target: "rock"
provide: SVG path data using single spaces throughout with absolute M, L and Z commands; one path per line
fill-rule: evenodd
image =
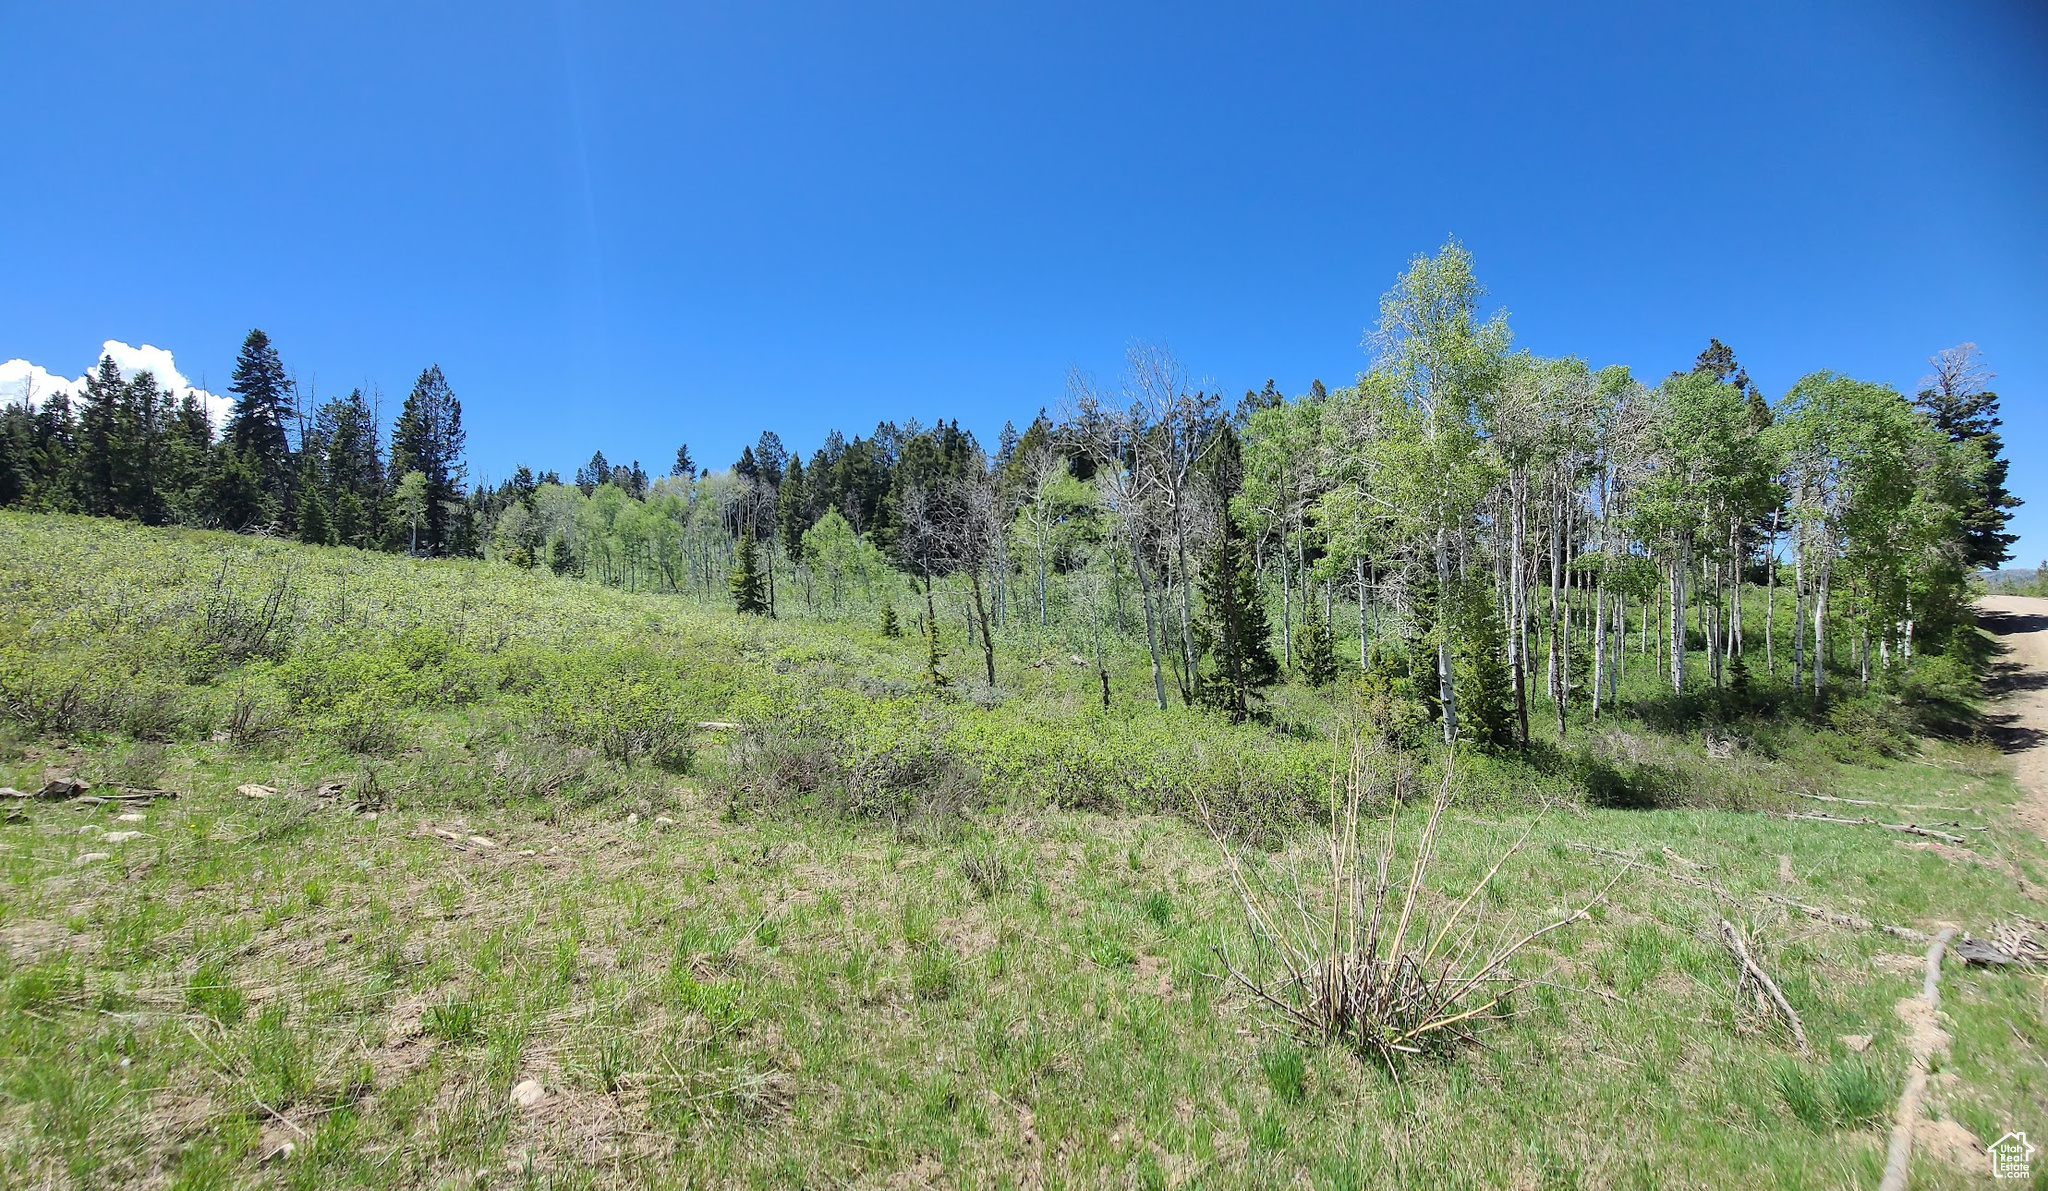
M 43 786 L 38 790 L 36 797 L 48 800 L 58 800 L 74 798 L 84 794 L 91 789 L 90 784 L 69 775 L 61 775 L 48 778 Z
M 537 855 L 537 854 L 535 849 L 528 848 L 520 850 L 519 854 L 523 857 L 531 857 Z
M 88 852 L 77 856 L 73 862 L 74 866 L 82 866 L 107 860 L 111 858 L 111 854 L 104 852 Z
M 1069 657 L 1070 664 L 1079 667 L 1084 667 L 1090 664 L 1082 655 L 1074 654 Z
M 264 1155 L 260 1161 L 264 1164 L 268 1164 L 288 1161 L 296 1155 L 296 1142 L 287 1140 L 280 1143 L 273 1149 Z
M 1864 1034 L 1856 1035 L 1846 1034 L 1838 1036 L 1838 1040 L 1852 1053 L 1863 1053 L 1873 1044 L 1874 1035 Z
M 667 816 L 658 816 L 652 821 L 659 826 L 674 826 L 677 821 Z
M 639 823 L 640 817 L 637 812 L 630 812 L 625 821 L 627 826 L 634 826 Z
M 374 821 L 378 819 L 378 812 L 374 811 L 363 812 L 362 818 L 367 821 Z
M 324 800 L 338 799 L 347 793 L 350 783 L 338 780 L 330 780 L 319 784 L 315 790 L 315 796 Z
M 494 849 L 499 846 L 496 841 L 480 835 L 470 835 L 467 842 L 481 848 Z
M 113 844 L 124 843 L 141 837 L 142 833 L 138 831 L 129 830 L 125 831 L 117 831 L 106 833 L 102 838 L 103 842 Z
M 78 828 L 78 834 L 83 835 L 99 834 L 103 829 L 96 825 L 92 824 L 87 824 Z
M 145 822 L 147 817 L 144 813 L 138 812 L 127 812 L 115 817 L 117 822 L 134 823 L 138 823 Z
M 11 787 L 0 787 L 0 798 L 15 799 L 27 799 L 31 797 L 28 793 Z
M 1966 937 L 1951 944 L 1950 951 L 1969 965 L 1996 967 L 2012 965 L 2018 962 L 2015 956 L 1987 941 Z
M 245 783 L 236 788 L 238 793 L 247 798 L 258 800 L 263 800 L 278 796 L 279 791 L 272 787 L 254 783 Z
M 519 1108 L 531 1108 L 542 1101 L 546 1094 L 544 1087 L 538 1080 L 526 1079 L 514 1086 L 509 1094 L 509 1103 Z

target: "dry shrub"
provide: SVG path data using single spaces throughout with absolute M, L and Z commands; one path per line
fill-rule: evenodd
M 1344 1045 L 1362 1055 L 1390 1063 L 1402 1055 L 1445 1054 L 1473 1041 L 1516 992 L 1536 982 L 1509 970 L 1514 957 L 1534 941 L 1580 918 L 1605 895 L 1605 888 L 1576 913 L 1533 929 L 1518 930 L 1508 922 L 1490 922 L 1481 898 L 1493 878 L 1529 838 L 1525 831 L 1439 922 L 1424 903 L 1438 836 L 1454 790 L 1453 766 L 1448 763 L 1401 879 L 1398 859 L 1402 809 L 1411 776 L 1382 751 L 1358 746 L 1344 780 L 1330 782 L 1325 872 L 1307 872 L 1282 860 L 1279 881 L 1247 867 L 1218 827 L 1211 830 L 1223 850 L 1253 938 L 1250 956 L 1238 956 L 1221 946 L 1218 953 L 1232 979 L 1307 1040 Z M 1392 790 L 1377 843 L 1368 841 L 1373 815 L 1366 809 L 1369 792 L 1381 784 Z

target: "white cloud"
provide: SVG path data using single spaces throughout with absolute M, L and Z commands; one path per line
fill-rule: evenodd
M 168 391 L 174 399 L 181 399 L 188 391 L 196 395 L 217 428 L 224 425 L 232 405 L 232 400 L 193 386 L 177 368 L 171 351 L 150 345 L 134 346 L 118 340 L 107 340 L 102 344 L 101 356 L 111 356 L 125 379 L 144 371 L 153 373 L 160 387 Z M 37 406 L 59 391 L 76 398 L 85 388 L 86 376 L 68 379 L 18 357 L 0 364 L 0 402 L 15 403 L 27 397 L 31 405 Z

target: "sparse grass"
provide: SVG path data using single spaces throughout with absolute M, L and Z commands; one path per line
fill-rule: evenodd
M 1088 670 L 1004 673 L 1014 697 L 987 711 L 944 703 L 941 726 L 1001 796 L 945 825 L 911 816 L 730 811 L 718 733 L 694 738 L 686 772 L 531 733 L 530 681 L 592 639 L 672 658 L 697 719 L 742 719 L 780 706 L 750 686 L 916 678 L 916 648 L 840 627 L 768 625 L 536 575 L 80 521 L 0 515 L 0 687 L 52 697 L 0 720 L 0 784 L 25 786 L 53 767 L 109 782 L 144 774 L 183 797 L 144 807 L 143 838 L 100 845 L 117 808 L 33 803 L 0 837 L 0 1185 L 469 1186 L 663 1186 L 1002 1185 L 1266 1187 L 1873 1186 L 1902 1053 L 1892 1008 L 1918 977 L 1873 962 L 1914 950 L 1883 935 L 1847 932 L 1757 899 L 1765 890 L 1887 922 L 1970 927 L 2037 908 L 2005 869 L 1956 861 L 1878 829 L 1794 822 L 1685 797 L 1636 807 L 1591 796 L 1565 768 L 1475 763 L 1442 825 L 1425 908 L 1437 916 L 1553 804 L 1486 898 L 1537 915 L 1578 905 L 1617 870 L 1582 844 L 1643 856 L 1590 920 L 1545 938 L 1524 957 L 1533 983 L 1479 1046 L 1393 1071 L 1287 1038 L 1217 978 L 1214 947 L 1247 943 L 1220 849 L 1155 775 L 1200 778 L 1205 798 L 1293 772 L 1320 798 L 1330 741 L 1126 710 L 1099 720 Z M 1933 741 L 1909 756 L 1822 757 L 1789 728 L 1771 755 L 1708 763 L 1695 740 L 1612 720 L 1573 726 L 1575 746 L 1693 790 L 1725 773 L 1759 806 L 1799 788 L 1982 811 L 1971 851 L 2044 881 L 2043 848 L 2009 818 L 2015 791 L 1999 756 L 1978 743 Z M 185 601 L 225 555 L 248 608 L 269 597 L 264 568 L 300 557 L 299 642 L 339 633 L 402 664 L 370 681 L 399 730 L 392 747 L 364 757 L 312 706 L 294 709 L 274 673 L 296 650 L 173 676 Z M 1935 1108 L 1979 1132 L 2038 1123 L 2048 1082 L 2048 1007 L 2035 977 L 1950 967 L 1943 992 L 1957 1041 Z M 1659 877 L 1667 845 L 1735 896 L 1824 1059 L 1795 1061 L 1776 1026 L 1730 996 L 1735 973 L 1709 931 L 1728 908 L 1710 891 Z M 1275 830 L 1244 853 L 1274 867 L 1313 855 L 1313 836 Z M 510 1087 L 531 1077 L 549 1090 L 535 1109 L 508 1107 Z M 1962 1176 L 1922 1160 L 1915 1186 L 1962 1187 Z M 252 780 L 286 791 L 280 807 L 234 793 Z M 1290 715 L 1309 725 L 1330 709 L 1287 694 Z M 1877 1036 L 1865 1055 L 1832 1045 L 1843 1033 Z M 130 703 L 144 689 L 184 727 Z M 324 802 L 309 794 L 330 779 L 353 784 Z M 260 1165 L 286 1139 L 295 1157 Z

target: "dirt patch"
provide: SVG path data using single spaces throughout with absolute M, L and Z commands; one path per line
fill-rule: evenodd
M 1992 1173 L 1989 1157 L 1981 1142 L 1971 1131 L 1952 1119 L 1934 1120 L 1923 1119 L 1915 1125 L 1914 1140 L 1916 1149 L 1937 1160 L 1956 1167 L 1971 1175 L 1982 1177 Z
M 1993 675 L 1993 689 L 1999 694 L 1998 709 L 1992 718 L 1992 734 L 2005 752 L 2012 757 L 2023 797 L 2016 811 L 2019 820 L 2044 839 L 2048 839 L 2048 599 L 2013 596 L 1991 596 L 1977 602 L 1982 626 L 1997 637 L 2007 653 Z

